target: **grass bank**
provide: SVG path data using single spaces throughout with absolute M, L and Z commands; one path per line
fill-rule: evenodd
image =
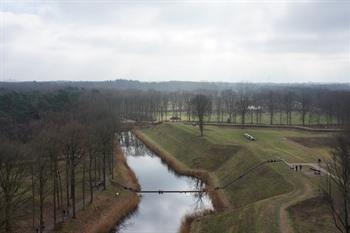
M 289 139 L 299 137 L 309 138 L 318 137 L 329 137 L 327 133 L 300 132 L 295 130 L 259 129 L 234 129 L 225 127 L 205 126 L 205 136 L 200 138 L 198 128 L 190 125 L 166 123 L 137 131 L 138 137 L 144 141 L 147 145 L 181 173 L 189 175 L 207 174 L 213 187 L 223 185 L 238 177 L 249 168 L 265 160 L 280 157 L 291 162 L 313 162 L 320 158 L 324 159 L 329 156 L 327 148 L 314 146 L 308 147 Z M 290 216 L 290 206 L 295 205 L 295 200 L 302 201 L 317 195 L 317 178 L 308 177 L 301 173 L 292 172 L 282 163 L 273 163 L 259 168 L 228 187 L 220 193 L 226 207 L 223 211 L 208 215 L 197 216 L 196 221 L 190 221 L 191 228 L 187 227 L 185 232 L 201 232 L 220 233 L 229 232 L 270 233 L 287 232 L 286 228 L 292 228 L 296 224 Z M 258 141 L 252 142 L 242 136 L 246 132 L 256 137 Z M 206 181 L 204 177 L 199 177 Z
M 189 176 L 200 178 L 204 182 L 206 183 L 206 188 L 211 199 L 214 207 L 217 211 L 221 211 L 229 207 L 229 202 L 225 198 L 223 194 L 219 191 L 213 189 L 218 186 L 214 179 L 209 172 L 203 169 L 190 169 L 187 165 L 183 163 L 178 160 L 168 152 L 160 147 L 151 139 L 140 130 L 134 130 L 133 132 L 136 136 L 138 138 L 143 141 L 146 146 L 154 152 L 166 163 L 179 174 Z
M 116 162 L 115 173 L 115 182 L 112 181 L 105 191 L 95 193 L 94 202 L 89 205 L 77 213 L 77 219 L 70 219 L 60 225 L 56 232 L 63 233 L 78 233 L 82 232 L 87 233 L 98 233 L 109 232 L 114 225 L 121 221 L 136 209 L 139 202 L 140 201 L 138 195 L 132 192 L 126 190 L 118 185 L 119 183 L 129 187 L 132 187 L 136 189 L 140 189 L 136 176 L 126 163 L 126 159 L 119 145 L 115 145 Z M 120 195 L 116 195 L 117 192 Z
M 300 202 L 295 205 L 290 207 L 289 210 L 291 218 L 294 223 L 294 233 L 301 233 L 310 232 L 325 233 L 336 232 L 334 228 L 333 223 L 332 217 L 328 214 L 326 214 L 329 207 L 326 205 L 324 200 L 320 197 L 314 197 Z

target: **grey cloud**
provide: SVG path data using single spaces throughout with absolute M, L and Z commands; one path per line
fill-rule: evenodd
M 341 54 L 346 55 L 349 51 L 349 37 L 347 36 L 332 37 L 328 36 L 320 37 L 304 37 L 300 36 L 296 38 L 285 36 L 287 37 L 279 37 L 273 38 L 263 41 L 249 41 L 249 40 L 242 42 L 242 46 L 247 48 L 251 48 L 256 51 L 259 51 L 265 53 L 288 53 L 311 54 Z
M 317 1 L 312 1 L 297 3 L 290 3 L 287 11 L 287 15 L 280 20 L 276 21 L 276 25 L 277 29 L 286 32 L 305 33 L 309 34 L 312 33 L 316 34 L 323 33 L 333 33 L 344 32 L 349 33 L 350 27 L 350 1 L 345 0 L 323 1 L 319 0 Z
M 0 69 L 0 79 L 8 79 L 8 75 L 16 79 L 81 79 L 114 79 L 119 74 L 125 74 L 138 79 L 164 80 L 173 79 L 235 81 L 259 81 L 261 77 L 272 77 L 267 81 L 278 81 L 278 77 L 285 76 L 287 81 L 309 80 L 313 81 L 324 80 L 336 74 L 339 80 L 344 80 L 349 74 L 349 23 L 350 11 L 349 2 L 292 2 L 288 1 L 256 3 L 209 2 L 201 3 L 190 1 L 160 3 L 119 1 L 74 1 L 33 1 L 33 5 L 23 1 L 0 8 L 0 13 L 7 12 L 12 14 L 11 19 L 5 16 L 5 20 L 0 24 L 0 29 L 8 34 L 0 40 L 2 52 L 8 54 L 6 61 L 6 71 Z M 299 62 L 298 57 L 305 57 L 302 67 Z M 298 65 L 298 70 L 290 69 Z

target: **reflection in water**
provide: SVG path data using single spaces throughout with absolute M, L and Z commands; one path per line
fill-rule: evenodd
M 137 209 L 132 215 L 114 229 L 113 232 L 118 233 L 176 233 L 181 223 L 182 218 L 187 214 L 206 209 L 213 209 L 212 204 L 206 193 L 167 193 L 165 194 L 146 194 L 142 195 L 141 200 Z M 120 143 L 127 158 L 128 164 L 136 174 L 142 189 L 143 190 L 201 190 L 205 185 L 200 179 L 178 175 L 165 164 L 139 140 L 129 132 L 121 134 L 120 139 Z

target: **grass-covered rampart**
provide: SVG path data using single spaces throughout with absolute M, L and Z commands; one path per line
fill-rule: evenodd
M 329 137 L 327 133 L 316 133 L 292 130 L 272 129 L 234 129 L 226 127 L 209 126 L 205 127 L 204 137 L 199 137 L 199 128 L 179 123 L 166 123 L 137 131 L 138 136 L 152 149 L 166 159 L 177 171 L 206 171 L 211 181 L 211 186 L 221 186 L 238 177 L 248 169 L 262 161 L 279 157 L 292 162 L 316 162 L 318 158 L 326 159 L 330 155 L 327 147 L 314 146 L 310 147 L 297 142 L 303 137 L 311 142 L 312 138 Z M 220 192 L 227 208 L 214 214 L 206 215 L 199 217 L 195 221 L 191 221 L 191 232 L 208 232 L 212 233 L 235 232 L 264 232 L 268 233 L 287 232 L 283 229 L 294 228 L 293 219 L 300 219 L 294 216 L 290 219 L 290 207 L 302 201 L 317 195 L 317 186 L 318 178 L 308 177 L 301 173 L 292 172 L 284 163 L 272 163 L 262 166 Z M 249 141 L 242 135 L 247 132 L 258 139 L 255 141 Z M 315 226 L 322 232 L 322 224 Z M 298 137 L 298 140 L 291 140 Z

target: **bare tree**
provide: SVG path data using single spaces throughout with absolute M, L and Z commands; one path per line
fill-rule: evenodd
M 58 199 L 58 156 L 59 152 L 55 130 L 55 125 L 50 122 L 45 122 L 39 129 L 39 131 L 36 136 L 31 143 L 32 157 L 34 160 L 34 164 L 32 165 L 33 171 L 33 177 L 36 181 L 38 186 L 39 206 L 39 232 L 42 232 L 44 229 L 44 202 L 48 198 L 50 190 L 52 191 L 53 213 L 53 221 L 55 226 L 57 222 L 57 209 L 58 205 L 56 204 Z M 32 192 L 33 200 L 35 200 L 35 191 Z M 35 182 L 33 182 L 33 189 L 34 191 Z
M 184 102 L 187 116 L 187 120 L 190 121 L 191 121 L 192 108 L 191 101 L 191 95 L 188 93 L 184 93 Z
M 0 213 L 0 217 L 3 216 L 3 220 L 1 217 L 0 219 L 0 230 L 3 226 L 6 232 L 10 233 L 13 232 L 13 224 L 16 218 L 16 210 L 23 204 L 24 198 L 26 194 L 29 189 L 25 185 L 25 179 L 28 175 L 26 164 L 22 161 L 23 155 L 20 144 L 3 139 L 1 139 L 0 150 L 0 200 L 1 206 Z
M 348 130 L 343 133 L 337 136 L 332 155 L 332 159 L 328 164 L 328 169 L 330 173 L 327 192 L 325 192 L 327 199 L 333 218 L 336 228 L 342 233 L 350 233 L 350 131 Z
M 273 91 L 269 91 L 268 93 L 267 100 L 267 106 L 270 116 L 270 124 L 273 125 L 274 115 L 276 102 L 275 97 L 276 99 L 275 93 Z
M 228 89 L 229 90 L 224 90 L 222 93 L 223 98 L 224 98 L 226 110 L 229 116 L 227 122 L 230 123 L 233 121 L 232 117 L 233 119 L 234 104 L 235 98 L 235 94 L 232 90 Z
M 301 114 L 301 117 L 302 125 L 305 126 L 305 120 L 307 112 L 309 112 L 311 103 L 311 90 L 307 89 L 303 88 L 305 89 L 302 89 L 300 94 L 299 95 L 299 101 L 300 107 L 299 105 L 299 110 Z
M 204 117 L 209 111 L 210 106 L 211 108 L 211 101 L 209 97 L 205 95 L 199 94 L 194 97 L 193 96 L 191 103 L 192 101 L 193 108 L 195 112 L 198 117 L 198 121 L 200 130 L 201 136 L 203 136 L 203 129 L 204 121 Z
M 94 168 L 93 167 L 93 161 L 96 159 L 97 155 L 97 150 L 98 146 L 96 145 L 97 140 L 95 137 L 92 127 L 90 127 L 89 132 L 86 139 L 85 144 L 85 146 L 89 162 L 88 163 L 88 173 L 89 185 L 90 199 L 89 203 L 91 204 L 93 201 L 94 196 L 93 192 L 94 192 L 93 178 L 92 173 Z M 95 168 L 96 169 L 96 165 Z M 96 170 L 95 171 L 96 174 Z
M 249 105 L 249 96 L 247 91 L 245 87 L 246 86 L 241 86 L 241 88 L 239 90 L 238 103 L 237 101 L 239 112 L 240 110 L 241 116 L 241 122 L 243 128 L 245 124 L 245 119 L 247 111 L 247 109 Z
M 62 146 L 64 149 L 64 153 L 66 157 L 67 171 L 66 177 L 67 191 L 70 190 L 70 197 L 67 193 L 67 203 L 69 203 L 69 198 L 73 199 L 72 200 L 72 217 L 75 218 L 76 216 L 76 194 L 75 190 L 76 186 L 75 175 L 76 177 L 75 169 L 78 164 L 83 153 L 82 144 L 84 132 L 83 127 L 79 122 L 73 120 L 63 127 L 61 139 L 62 139 Z M 68 188 L 70 184 L 70 189 Z
M 292 114 L 293 108 L 294 96 L 293 92 L 289 91 L 286 93 L 285 93 L 283 101 L 284 107 L 284 109 L 286 113 L 286 123 L 287 125 L 291 125 L 292 123 Z
M 222 122 L 223 120 L 223 116 L 222 114 L 223 112 L 222 108 L 223 110 L 223 103 L 222 99 L 223 100 L 222 96 L 219 95 L 219 93 L 216 93 L 214 100 L 215 102 L 216 112 L 217 118 L 217 122 Z

